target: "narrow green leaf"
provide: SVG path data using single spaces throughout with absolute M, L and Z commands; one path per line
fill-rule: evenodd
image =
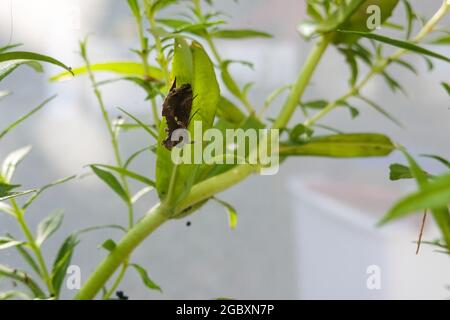
M 37 275 L 41 276 L 41 272 L 39 267 L 36 261 L 35 260 L 27 250 L 28 249 L 24 246 L 26 245 L 19 245 L 15 247 L 16 249 L 25 261 L 34 271 Z
M 102 168 L 108 169 L 116 172 L 120 174 L 131 178 L 135 180 L 143 183 L 149 186 L 155 187 L 155 182 L 148 178 L 136 173 L 123 168 L 118 167 L 109 165 L 97 164 L 92 164 L 91 167 Z
M 8 182 L 11 181 L 12 177 L 17 166 L 26 156 L 31 150 L 31 146 L 27 146 L 25 147 L 24 147 L 14 151 L 7 156 L 4 161 L 1 168 L 1 175 L 4 180 Z
M 72 176 L 68 177 L 54 181 L 42 187 L 35 191 L 34 195 L 29 198 L 22 207 L 22 209 L 26 210 L 43 192 L 50 188 L 64 183 L 76 178 L 75 174 Z
M 24 121 L 32 115 L 41 109 L 47 104 L 55 98 L 57 96 L 52 96 L 33 109 L 25 115 L 21 117 L 0 132 L 0 139 L 2 139 L 5 135 Z
M 145 124 L 137 118 L 123 109 L 121 108 L 118 109 L 120 110 L 132 119 L 142 128 L 147 132 L 154 138 L 157 140 L 158 139 L 158 135 L 147 125 Z
M 228 212 L 229 226 L 231 229 L 235 229 L 237 224 L 237 212 L 233 206 L 232 206 L 228 203 L 222 200 L 215 198 L 214 199 L 215 201 L 223 206 L 227 211 Z
M 141 19 L 141 15 L 139 5 L 138 0 L 127 0 L 129 6 L 132 12 L 136 19 Z
M 52 270 L 52 282 L 55 290 L 58 295 L 61 289 L 62 284 L 66 275 L 67 268 L 69 267 L 73 254 L 74 250 L 76 246 L 79 242 L 76 235 L 72 234 L 67 237 L 62 244 L 58 250 L 57 254 L 54 260 Z
M 441 84 L 446 91 L 449 96 L 450 96 L 450 85 L 448 83 L 442 82 Z
M 221 95 L 219 102 L 218 101 L 217 113 L 217 117 L 221 119 L 223 119 L 232 123 L 238 124 L 242 123 L 245 119 L 245 116 L 243 112 L 234 104 L 229 100 L 222 96 Z
M 92 72 L 108 72 L 117 74 L 125 76 L 137 76 L 142 78 L 145 76 L 145 72 L 144 67 L 141 63 L 129 61 L 115 61 L 111 62 L 95 63 L 91 65 Z M 148 76 L 155 79 L 162 80 L 163 77 L 161 69 L 149 65 L 149 71 Z M 59 81 L 66 80 L 71 74 L 68 72 L 62 72 L 50 78 L 51 81 Z M 75 76 L 87 73 L 87 68 L 84 66 L 76 68 L 75 67 L 72 71 Z
M 131 202 L 127 194 L 120 183 L 116 178 L 114 175 L 107 171 L 101 169 L 94 165 L 90 166 L 94 173 L 106 184 L 123 200 L 127 203 Z
M 227 39 L 233 39 L 254 38 L 270 38 L 273 36 L 269 34 L 268 33 L 249 29 L 222 29 L 211 33 L 211 37 L 212 36 L 216 38 Z
M 436 160 L 444 165 L 448 169 L 450 169 L 450 161 L 440 156 L 427 154 L 424 154 L 421 156 L 429 158 Z
M 363 96 L 360 95 L 356 96 L 356 97 L 360 99 L 370 106 L 378 112 L 397 125 L 402 128 L 404 128 L 403 124 L 393 116 L 390 114 L 377 104 L 371 100 Z
M 50 215 L 39 223 L 37 229 L 36 241 L 35 241 L 38 246 L 41 246 L 44 241 L 48 238 L 61 226 L 63 219 L 63 212 L 61 211 L 57 211 Z
M 135 269 L 139 274 L 142 280 L 146 287 L 150 288 L 148 289 L 156 290 L 160 291 L 162 294 L 162 290 L 159 285 L 157 285 L 154 281 L 150 279 L 147 272 L 144 268 L 137 264 L 131 264 L 131 266 L 135 268 Z
M 345 30 L 339 30 L 337 31 L 346 34 L 352 34 L 384 43 L 416 53 L 432 57 L 443 60 L 443 61 L 450 62 L 450 58 L 434 52 L 419 46 L 410 42 L 395 39 L 380 35 L 371 33 L 355 31 Z
M 438 209 L 447 206 L 450 202 L 450 174 L 446 174 L 432 180 L 422 187 L 421 190 L 414 192 L 398 201 L 389 211 L 380 222 L 380 225 L 402 217 L 404 217 L 412 213 L 422 211 L 425 209 Z
M 14 217 L 16 217 L 16 215 L 14 209 L 8 204 L 4 202 L 0 202 L 0 212 L 3 212 L 10 215 Z
M 0 53 L 0 62 L 19 60 L 38 61 L 45 62 L 56 65 L 65 69 L 70 73 L 72 72 L 71 68 L 67 66 L 61 62 L 51 57 L 44 55 L 31 52 L 19 51 L 15 51 L 17 52 L 8 52 Z
M 381 134 L 365 133 L 357 133 L 355 134 L 340 134 L 313 138 L 306 143 L 300 144 L 296 144 L 280 145 L 280 155 L 285 156 L 308 156 L 331 157 L 343 158 L 360 157 L 379 157 L 388 155 L 396 148 L 387 136 Z
M 17 269 L 13 269 L 9 267 L 4 265 L 0 265 L 0 276 L 4 276 L 10 279 L 20 282 L 28 288 L 30 289 L 30 290 L 36 298 L 44 298 L 45 294 L 42 290 L 31 277 L 29 277 L 27 273 L 21 270 Z
M 7 197 L 13 195 L 13 194 L 11 191 L 16 188 L 20 187 L 20 185 L 13 185 L 8 183 L 0 182 L 0 202 L 2 198 Z
M 3 250 L 12 247 L 22 245 L 23 243 L 22 241 L 18 241 L 12 238 L 8 237 L 0 237 L 0 250 Z

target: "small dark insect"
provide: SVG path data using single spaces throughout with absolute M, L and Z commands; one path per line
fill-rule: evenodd
M 187 227 L 191 226 L 191 222 L 189 221 L 187 221 L 186 224 Z
M 178 88 L 176 86 L 176 78 L 173 84 L 163 103 L 162 116 L 166 118 L 167 126 L 166 131 L 167 135 L 166 139 L 162 141 L 162 144 L 169 150 L 181 142 L 182 138 L 177 141 L 173 141 L 171 140 L 173 132 L 178 129 L 187 129 L 189 123 L 192 106 L 193 96 L 192 88 L 190 84 L 185 84 Z
M 123 291 L 118 291 L 117 290 L 116 295 L 119 300 L 128 300 L 129 298 L 129 297 L 125 295 Z

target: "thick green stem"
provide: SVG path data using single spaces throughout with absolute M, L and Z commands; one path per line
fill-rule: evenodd
M 321 37 L 317 43 L 303 66 L 298 78 L 293 87 L 279 115 L 273 125 L 274 128 L 282 129 L 286 127 L 301 99 L 306 88 L 309 83 L 314 72 L 319 62 L 332 39 L 332 34 Z

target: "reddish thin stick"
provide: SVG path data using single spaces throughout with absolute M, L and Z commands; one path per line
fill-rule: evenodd
M 419 237 L 417 243 L 416 255 L 418 255 L 420 249 L 422 238 L 423 233 L 426 221 L 427 214 L 427 210 L 425 210 L 423 216 L 420 230 Z

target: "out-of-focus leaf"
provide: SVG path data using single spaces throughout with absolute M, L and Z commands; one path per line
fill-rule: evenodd
M 227 39 L 232 39 L 253 38 L 270 38 L 273 36 L 265 32 L 247 29 L 222 29 L 212 32 L 211 35 L 216 38 Z
M 64 183 L 76 178 L 76 176 L 74 175 L 69 177 L 68 177 L 54 181 L 42 187 L 35 191 L 35 194 L 28 199 L 22 207 L 24 210 L 28 208 L 43 192 L 50 188 Z
M 120 183 L 113 174 L 105 170 L 103 170 L 97 167 L 97 166 L 92 165 L 90 166 L 94 173 L 106 184 L 123 200 L 127 203 L 130 203 L 130 200 L 127 194 Z
M 141 16 L 139 4 L 138 0 L 127 0 L 129 6 L 133 14 L 137 19 L 141 19 Z
M 289 135 L 289 140 L 295 143 L 301 141 L 301 139 L 300 139 L 302 135 L 306 135 L 309 139 L 312 136 L 313 132 L 313 130 L 306 126 L 302 124 L 297 124 L 295 127 L 290 130 Z
M 43 102 L 35 108 L 33 109 L 25 115 L 21 117 L 17 120 L 4 129 L 0 132 L 0 139 L 1 139 L 10 131 L 16 127 L 20 124 L 25 120 L 35 113 L 41 109 L 52 100 L 57 96 L 53 96 Z
M 0 200 L 1 202 L 1 198 L 6 197 L 12 195 L 13 195 L 11 191 L 16 188 L 20 187 L 20 185 L 13 185 L 8 183 L 0 182 Z
M 420 190 L 410 194 L 399 201 L 394 205 L 379 224 L 384 224 L 391 221 L 405 216 L 412 213 L 422 211 L 425 209 L 438 209 L 447 206 L 450 202 L 450 174 L 445 174 L 432 180 L 425 185 Z
M 4 161 L 1 168 L 1 175 L 5 181 L 10 182 L 14 173 L 15 169 L 17 166 L 25 157 L 31 150 L 31 146 L 27 146 L 25 147 L 24 147 L 14 151 L 7 156 Z
M 442 82 L 441 84 L 448 94 L 450 97 L 450 85 L 448 83 Z
M 0 212 L 3 212 L 10 215 L 14 217 L 16 217 L 16 215 L 14 209 L 8 204 L 4 202 L 0 202 Z
M 406 166 L 401 164 L 396 163 L 391 165 L 390 166 L 390 170 L 389 179 L 393 181 L 394 181 L 402 179 L 409 179 L 413 178 L 410 168 Z
M 402 66 L 407 69 L 413 73 L 417 75 L 418 73 L 414 66 L 411 64 L 405 61 L 406 60 L 396 59 L 398 60 L 394 60 L 393 62 Z
M 450 34 L 446 34 L 434 39 L 430 42 L 431 44 L 440 45 L 449 45 L 450 43 Z
M 15 239 L 8 237 L 0 237 L 0 250 L 3 250 L 11 247 L 18 246 L 23 244 L 23 242 L 15 240 Z
M 28 251 L 27 252 L 26 244 L 22 245 L 19 245 L 15 247 L 18 252 L 29 266 L 34 270 L 37 275 L 41 276 L 41 272 L 39 267 L 36 261 L 35 260 Z
M 141 63 L 129 61 L 112 61 L 114 62 L 95 63 L 91 65 L 91 70 L 94 72 L 108 72 L 117 74 L 125 76 L 137 76 L 142 78 L 145 76 L 145 72 L 144 67 Z M 162 71 L 158 68 L 149 65 L 149 70 L 148 76 L 160 80 L 163 78 Z M 56 75 L 50 78 L 51 81 L 59 81 L 66 80 L 71 74 L 67 72 L 63 72 Z M 85 65 L 81 67 L 75 68 L 72 71 L 75 76 L 87 73 L 87 69 Z
M 157 285 L 154 281 L 150 279 L 147 272 L 144 268 L 137 264 L 131 264 L 131 265 L 139 274 L 141 278 L 141 279 L 147 288 L 154 290 L 158 290 L 158 291 L 162 292 L 162 290 L 159 285 Z
M 306 143 L 298 144 L 280 145 L 280 155 L 285 156 L 309 156 L 332 157 L 342 158 L 361 157 L 379 157 L 389 155 L 395 148 L 395 147 L 391 140 L 386 136 L 381 134 L 365 133 L 357 133 L 355 134 L 342 134 L 327 136 L 313 138 Z
M 228 214 L 229 226 L 231 229 L 235 229 L 237 224 L 237 212 L 233 206 L 232 206 L 228 203 L 222 200 L 215 198 L 214 199 L 215 201 L 220 204 L 227 210 Z
M 0 300 L 8 300 L 14 298 L 19 298 L 23 300 L 32 300 L 32 297 L 25 293 L 17 290 L 9 290 L 11 291 L 1 292 L 0 293 Z
M 371 100 L 363 96 L 359 95 L 356 97 L 359 98 L 374 109 L 381 114 L 394 123 L 400 127 L 404 127 L 402 123 L 393 116 L 390 114 L 377 104 Z
M 63 219 L 63 212 L 61 211 L 57 211 L 50 215 L 39 223 L 37 229 L 36 241 L 35 241 L 38 246 L 41 246 L 44 241 L 49 237 L 61 226 Z
M 427 154 L 424 154 L 421 156 L 429 158 L 436 160 L 444 165 L 448 169 L 450 169 L 450 161 L 440 156 Z
M 415 14 L 411 4 L 410 4 L 408 0 L 403 0 L 403 4 L 404 4 L 407 17 L 407 21 L 406 38 L 407 39 L 409 40 L 411 37 L 412 32 L 413 28 L 413 24 L 415 19 Z
M 344 30 L 338 30 L 339 32 L 347 34 L 352 34 L 384 43 L 400 48 L 422 55 L 433 57 L 450 63 L 450 58 L 424 48 L 410 42 L 400 40 L 391 38 L 377 34 L 356 31 Z

